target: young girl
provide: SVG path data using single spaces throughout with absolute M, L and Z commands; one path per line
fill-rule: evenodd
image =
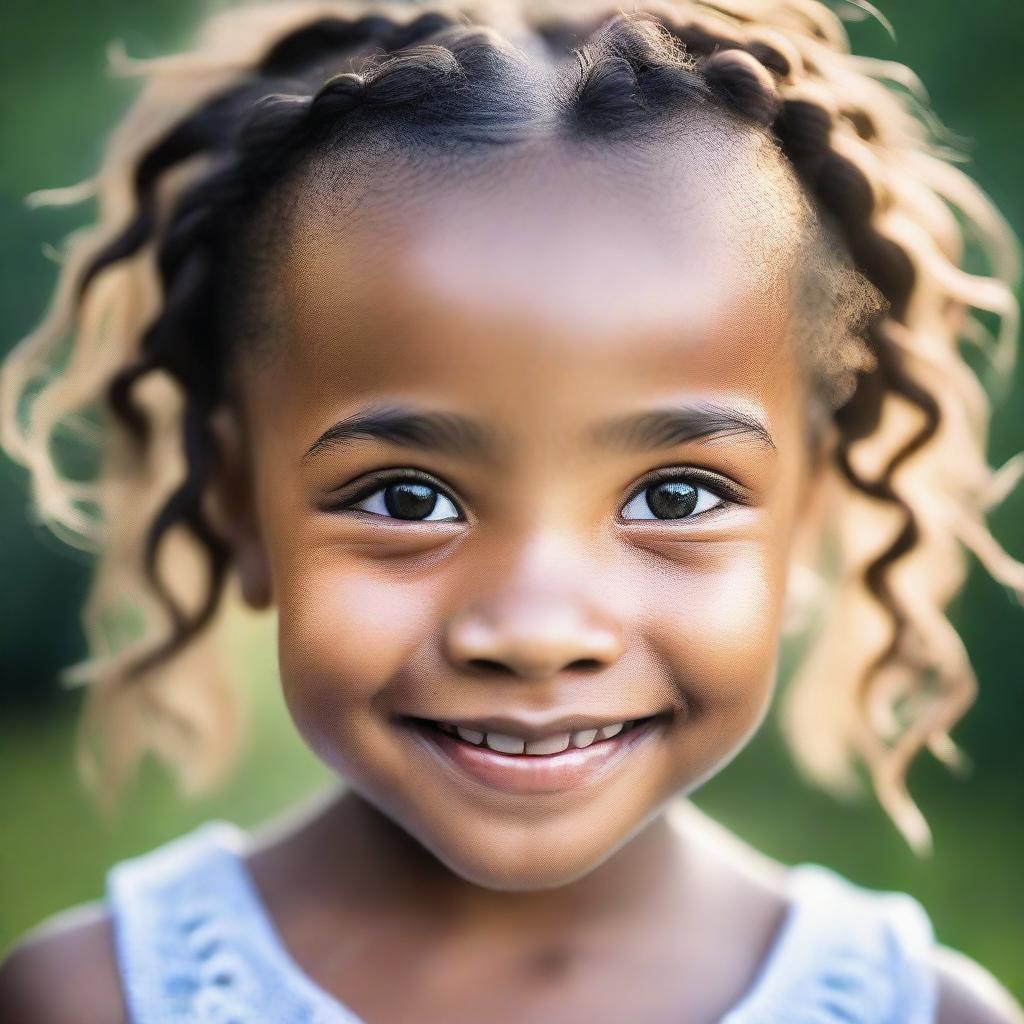
M 851 56 L 841 22 L 816 0 L 647 1 L 625 10 L 589 3 L 401 6 L 328 2 L 232 8 L 210 18 L 195 51 L 124 66 L 149 78 L 91 183 L 53 201 L 98 196 L 101 223 L 68 247 L 52 312 L 4 366 L 4 447 L 31 470 L 39 514 L 64 537 L 100 552 L 86 619 L 93 656 L 67 676 L 91 683 L 80 752 L 85 779 L 108 801 L 147 749 L 175 762 L 191 790 L 212 784 L 230 760 L 240 720 L 215 659 L 216 624 L 233 601 L 276 610 L 281 684 L 297 729 L 345 786 L 258 840 L 220 820 L 110 870 L 106 903 L 48 925 L 18 947 L 0 972 L 3 1021 L 638 1022 L 983 1024 L 1024 1020 L 1013 998 L 983 967 L 937 943 L 926 912 L 909 894 L 866 890 L 819 864 L 782 865 L 743 845 L 685 799 L 732 760 L 763 723 L 774 695 L 781 637 L 805 629 L 815 639 L 785 697 L 784 723 L 803 770 L 838 794 L 853 792 L 865 766 L 885 807 L 915 850 L 926 850 L 929 832 L 903 781 L 921 747 L 954 765 L 950 730 L 975 697 L 971 664 L 943 609 L 964 581 L 968 547 L 997 579 L 1024 595 L 1024 569 L 993 541 L 984 516 L 1021 475 L 1020 459 L 993 473 L 984 455 L 989 402 L 958 341 L 977 340 L 992 360 L 992 386 L 1009 379 L 1015 340 L 1015 241 L 996 211 L 928 132 L 929 116 L 906 68 Z M 52 460 L 47 437 L 72 415 L 81 431 L 102 428 L 103 467 L 94 481 L 67 479 Z M 989 258 L 983 272 L 962 270 L 975 251 Z

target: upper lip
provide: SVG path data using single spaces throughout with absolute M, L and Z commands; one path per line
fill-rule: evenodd
M 527 740 L 536 740 L 564 733 L 573 733 L 655 716 L 664 712 L 631 712 L 617 715 L 612 714 L 599 716 L 574 714 L 548 720 L 497 715 L 481 717 L 437 716 L 408 716 L 452 725 L 485 733 L 497 733 L 514 736 Z

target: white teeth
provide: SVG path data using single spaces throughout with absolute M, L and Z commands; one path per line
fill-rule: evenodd
M 493 732 L 486 733 L 469 728 L 440 722 L 436 723 L 439 728 L 474 745 L 483 745 L 498 752 L 509 754 L 543 755 L 559 753 L 571 747 L 586 748 L 597 740 L 612 738 L 635 723 L 628 721 L 593 729 L 580 730 L 572 733 L 564 733 L 530 741 L 512 735 Z
M 578 748 L 584 748 L 590 745 L 596 738 L 598 731 L 597 729 L 580 730 L 572 734 L 571 740 L 573 745 Z
M 570 742 L 571 734 L 565 733 L 526 743 L 526 754 L 549 754 L 561 752 L 568 748 Z
M 526 744 L 523 739 L 509 735 L 490 732 L 486 734 L 486 740 L 487 746 L 496 751 L 509 754 L 523 754 Z

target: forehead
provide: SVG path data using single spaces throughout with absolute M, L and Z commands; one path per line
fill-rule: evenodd
M 607 381 L 665 382 L 701 387 L 737 386 L 778 356 L 788 325 L 790 280 L 803 238 L 799 192 L 783 163 L 755 138 L 695 124 L 683 134 L 650 147 L 588 149 L 542 139 L 447 165 L 379 155 L 326 171 L 313 165 L 295 195 L 272 297 L 280 380 L 301 379 L 310 399 L 401 389 L 458 378 L 475 391 L 499 369 L 505 386 L 536 388 L 539 375 L 569 372 Z

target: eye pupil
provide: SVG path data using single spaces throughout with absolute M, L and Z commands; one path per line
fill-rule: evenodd
M 389 513 L 398 518 L 415 519 L 431 514 L 437 502 L 437 490 L 425 484 L 405 481 L 389 485 L 384 490 L 384 501 Z
M 684 518 L 690 515 L 698 503 L 698 489 L 685 481 L 665 481 L 646 489 L 647 501 L 652 511 L 661 518 Z

